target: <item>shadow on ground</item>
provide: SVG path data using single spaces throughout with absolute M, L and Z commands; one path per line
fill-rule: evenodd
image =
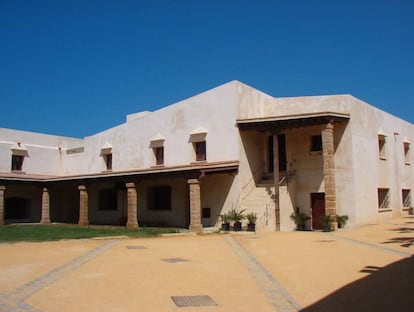
M 414 311 L 412 299 L 413 293 L 412 287 L 414 284 L 414 257 L 413 256 L 391 264 L 385 267 L 367 266 L 360 271 L 371 274 L 366 277 L 356 281 L 338 290 L 310 306 L 302 309 L 303 312 L 310 312 L 333 311 L 338 312 L 347 311 L 359 312 L 374 311 L 378 312 L 385 311 Z M 331 278 L 327 275 L 326 278 Z
M 401 236 L 403 237 L 398 237 L 392 238 L 382 243 L 385 244 L 390 244 L 395 243 L 399 244 L 403 247 L 409 247 L 413 245 L 414 245 L 414 237 L 412 236 Z M 401 234 L 413 234 L 414 232 L 414 228 L 412 225 L 414 222 L 405 222 L 406 225 L 409 225 L 407 226 L 403 226 L 392 229 L 392 231 L 394 231 Z

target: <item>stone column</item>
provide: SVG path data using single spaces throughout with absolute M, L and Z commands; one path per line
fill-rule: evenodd
M 50 224 L 50 198 L 48 190 L 45 186 L 43 189 L 42 198 L 42 207 L 41 224 Z
M 88 194 L 86 188 L 87 187 L 83 185 L 79 185 L 78 188 L 80 192 L 80 205 L 79 216 L 79 220 L 78 224 L 82 226 L 86 226 L 89 225 L 88 212 Z
M 4 186 L 0 186 L 0 225 L 4 225 L 4 212 L 5 196 L 4 197 L 6 187 Z
M 322 132 L 323 158 L 323 171 L 324 175 L 325 197 L 325 215 L 329 215 L 334 218 L 334 222 L 331 223 L 331 230 L 333 231 L 337 230 L 338 226 L 336 219 L 336 196 L 335 177 L 334 148 L 334 126 L 332 121 L 326 124 Z
M 138 228 L 137 204 L 137 194 L 136 187 L 135 183 L 131 182 L 132 183 L 127 183 L 125 184 L 127 189 L 127 222 L 126 227 L 130 229 Z
M 280 181 L 279 173 L 279 155 L 278 142 L 278 138 L 277 134 L 273 134 L 273 154 L 274 170 L 273 168 L 274 174 L 274 197 L 275 219 L 275 229 L 276 231 L 280 231 L 280 206 L 279 185 L 279 179 Z
M 201 214 L 201 203 L 200 188 L 200 184 L 198 179 L 189 179 L 187 182 L 189 185 L 190 210 L 190 223 L 189 228 L 190 232 L 201 233 L 202 233 Z

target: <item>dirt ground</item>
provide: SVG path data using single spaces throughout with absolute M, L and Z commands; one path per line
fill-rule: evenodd
M 403 218 L 393 219 L 383 223 L 329 233 L 317 232 L 207 234 L 182 236 L 173 235 L 160 238 L 142 239 L 92 239 L 34 243 L 0 243 L 0 311 L 186 311 L 413 311 L 410 296 L 414 282 L 414 216 L 408 216 Z

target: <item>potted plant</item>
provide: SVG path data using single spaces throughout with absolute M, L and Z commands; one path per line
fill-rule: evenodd
M 298 232 L 299 231 L 304 231 L 305 229 L 306 221 L 310 219 L 305 213 L 301 212 L 300 213 L 298 209 L 295 213 L 292 213 L 292 215 L 290 217 L 294 222 L 296 224 Z
M 236 211 L 238 210 L 232 209 L 229 211 L 229 215 L 230 219 L 233 223 L 233 230 L 236 231 L 241 231 L 241 222 L 245 217 L 243 213 L 244 213 L 244 210 Z
M 346 215 L 337 215 L 336 219 L 337 219 L 338 224 L 338 228 L 344 228 L 346 223 L 348 219 L 348 216 Z
M 330 225 L 333 220 L 333 219 L 331 215 L 326 215 L 321 217 L 321 221 L 325 232 L 330 232 Z
M 247 231 L 255 232 L 255 227 L 257 218 L 257 214 L 252 212 L 246 215 L 246 219 L 248 220 Z
M 222 222 L 222 227 L 220 228 L 224 231 L 229 231 L 230 229 L 230 217 L 228 213 L 226 213 L 219 215 L 219 216 Z

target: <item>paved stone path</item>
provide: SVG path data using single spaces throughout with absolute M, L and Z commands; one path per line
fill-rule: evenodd
M 112 247 L 118 242 L 114 240 L 110 240 L 97 247 L 65 263 L 60 266 L 49 271 L 21 286 L 7 294 L 0 293 L 0 311 L 15 312 L 23 312 L 27 311 L 32 312 L 40 312 L 40 311 L 23 302 L 25 299 L 35 293 L 71 272 L 75 270 L 82 265 L 96 257 Z
M 281 285 L 257 260 L 229 235 L 225 236 L 233 250 L 247 268 L 256 281 L 259 286 L 266 295 L 271 304 L 275 307 L 276 311 L 283 312 L 295 312 L 300 310 L 301 306 L 295 300 Z
M 92 240 L 34 243 L 0 244 L 0 312 L 89 311 L 105 311 L 198 312 L 202 310 L 221 312 L 230 311 L 245 312 L 252 311 L 307 312 L 328 311 L 359 312 L 372 311 L 412 311 L 411 297 L 411 286 L 414 282 L 414 216 L 407 216 L 381 224 L 329 233 L 308 232 L 240 234 L 211 235 L 121 240 L 116 238 L 100 241 Z M 206 307 L 179 307 L 171 300 L 172 296 L 195 298 L 202 295 L 209 295 L 216 304 Z M 333 278 L 325 279 L 320 276 L 329 276 Z

